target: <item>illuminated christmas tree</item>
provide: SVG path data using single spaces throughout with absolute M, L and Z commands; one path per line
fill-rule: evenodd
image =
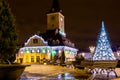
M 111 48 L 110 44 L 107 33 L 106 32 L 104 25 L 104 23 L 102 20 L 102 26 L 101 31 L 98 38 L 97 44 L 93 58 L 93 60 L 114 60 L 117 58 L 115 58 Z

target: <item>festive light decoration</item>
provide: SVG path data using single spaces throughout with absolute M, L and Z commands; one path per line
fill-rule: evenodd
M 37 53 L 40 53 L 40 49 L 37 49 Z
M 58 53 L 54 50 L 53 49 L 52 54 L 55 54 Z
M 34 51 L 36 50 L 32 49 L 32 53 L 36 52 Z
M 42 53 L 46 53 L 46 48 L 43 48 L 42 51 Z
M 52 52 L 52 57 L 54 57 L 57 53 L 56 49 L 55 51 L 54 49 Z
M 89 46 L 89 49 L 92 54 L 93 54 L 95 50 L 95 46 Z
M 102 26 L 100 34 L 98 38 L 97 46 L 95 50 L 95 52 L 93 56 L 93 60 L 114 60 L 117 58 L 115 58 L 111 48 L 110 44 L 107 33 L 106 32 L 104 25 L 104 23 L 102 20 Z
M 59 50 L 58 53 L 60 54 L 62 51 L 63 50 Z
M 65 32 L 60 30 L 59 32 L 61 35 L 66 37 L 66 33 Z
M 66 58 L 74 58 L 77 53 L 77 49 L 65 46 L 25 46 L 27 47 L 20 48 L 19 53 L 22 54 L 26 53 L 29 54 L 27 53 L 31 54 L 32 52 L 32 54 L 37 53 L 41 53 L 45 54 L 45 53 L 49 55 L 50 56 L 51 54 L 53 58 L 56 54 L 60 56 L 62 51 L 65 51 Z
M 43 41 L 44 42 L 43 43 L 47 45 L 49 43 L 45 41 L 44 41 L 45 40 L 41 37 L 35 34 L 35 35 L 29 38 L 25 44 L 25 46 L 29 43 L 31 39 L 37 38 Z
M 26 49 L 26 53 L 29 53 L 29 49 L 27 47 Z

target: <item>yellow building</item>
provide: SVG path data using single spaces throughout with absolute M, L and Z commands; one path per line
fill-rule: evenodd
M 22 63 L 40 63 L 40 60 L 45 59 L 50 59 L 50 55 L 49 57 L 50 53 L 49 54 L 50 51 L 48 50 L 52 49 L 47 45 L 47 41 L 46 43 L 43 38 L 37 35 L 33 35 L 35 36 L 30 37 L 25 44 L 25 46 L 21 48 L 20 48 L 19 52 L 17 56 L 17 62 Z
M 40 34 L 36 35 L 36 34 L 30 37 L 27 41 L 26 43 L 25 41 L 24 47 L 20 48 L 19 52 L 17 56 L 16 61 L 19 63 L 41 63 L 45 60 L 51 61 L 53 60 L 56 55 L 59 61 L 59 57 L 60 58 L 62 53 L 64 52 L 65 56 L 65 61 L 75 60 L 75 56 L 76 56 L 78 50 L 75 47 L 74 43 L 71 42 L 66 36 L 65 30 L 64 27 L 64 16 L 61 12 L 61 10 L 59 6 L 58 0 L 53 0 L 53 3 L 51 8 L 47 14 L 47 29 L 45 33 Z
M 17 57 L 16 59 L 18 63 L 43 63 L 43 60 L 46 59 L 48 61 L 53 60 L 53 59 L 56 54 L 60 57 L 60 56 L 63 50 L 64 52 L 66 57 L 66 61 L 74 60 L 74 58 L 77 52 L 77 49 L 65 46 L 48 46 L 48 43 L 44 41 L 45 40 L 41 37 L 37 35 L 33 35 L 33 36 L 29 38 L 25 44 L 25 46 L 21 48 L 20 49 L 18 55 L 17 53 Z

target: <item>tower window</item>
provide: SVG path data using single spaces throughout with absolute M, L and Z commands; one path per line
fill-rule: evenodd
M 52 24 L 52 27 L 54 27 L 54 24 Z
M 38 43 L 38 39 L 33 39 L 33 43 L 36 44 Z
M 51 16 L 51 20 L 55 20 L 55 16 Z

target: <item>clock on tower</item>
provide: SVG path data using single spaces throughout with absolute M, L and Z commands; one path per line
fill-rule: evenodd
M 47 30 L 51 30 L 58 29 L 62 31 L 64 31 L 64 16 L 59 12 L 55 12 L 57 13 L 51 13 L 47 14 Z

